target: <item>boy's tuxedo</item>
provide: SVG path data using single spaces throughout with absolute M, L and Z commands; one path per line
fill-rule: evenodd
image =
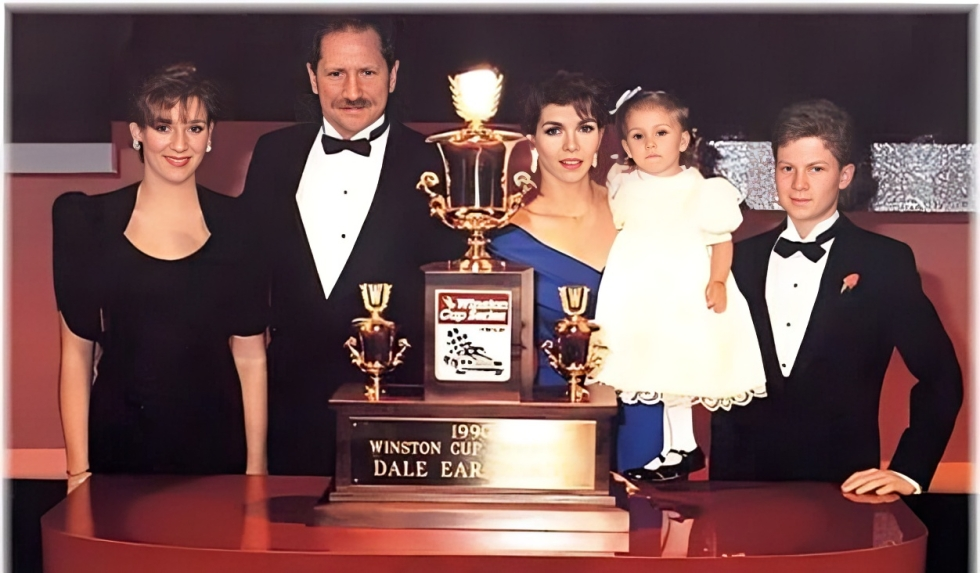
M 767 275 L 776 242 L 787 226 L 785 222 L 775 229 L 735 244 L 732 271 L 751 311 L 767 375 L 768 397 L 712 415 L 711 479 L 719 480 L 811 480 L 841 483 L 855 472 L 880 467 L 879 406 L 882 383 L 894 348 L 898 350 L 917 382 L 911 392 L 910 425 L 904 432 L 888 468 L 907 476 L 926 489 L 942 456 L 961 405 L 963 392 L 961 371 L 951 343 L 930 300 L 924 295 L 911 248 L 902 243 L 861 229 L 842 216 L 837 223 L 810 317 L 791 371 L 784 377 L 776 349 L 772 325 L 766 295 Z M 857 274 L 857 284 L 842 292 L 845 277 Z

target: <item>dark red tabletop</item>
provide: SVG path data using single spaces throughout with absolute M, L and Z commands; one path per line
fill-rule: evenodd
M 926 529 L 902 501 L 875 504 L 850 501 L 834 485 L 809 483 L 756 484 L 747 483 L 689 482 L 657 487 L 645 486 L 630 499 L 629 552 L 617 553 L 602 551 L 606 534 L 564 532 L 362 529 L 315 526 L 315 505 L 329 483 L 329 478 L 217 476 L 201 477 L 95 476 L 42 518 L 44 569 L 47 573 L 203 571 L 365 571 L 484 571 L 496 573 L 534 572 L 621 571 L 711 572 L 813 571 L 919 573 L 924 572 Z

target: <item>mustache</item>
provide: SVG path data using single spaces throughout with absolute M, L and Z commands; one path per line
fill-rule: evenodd
M 354 100 L 344 99 L 340 100 L 340 105 L 337 107 L 342 107 L 365 108 L 371 105 L 371 101 L 364 98 L 359 98 Z

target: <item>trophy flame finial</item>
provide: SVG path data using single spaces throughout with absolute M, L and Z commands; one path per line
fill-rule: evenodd
M 479 131 L 485 122 L 489 121 L 496 113 L 498 108 L 502 89 L 503 75 L 491 69 L 475 69 L 449 78 L 450 87 L 454 106 L 457 114 L 469 123 L 469 130 Z

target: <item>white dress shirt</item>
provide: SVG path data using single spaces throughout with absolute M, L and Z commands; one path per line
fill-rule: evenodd
M 311 147 L 296 196 L 301 218 L 325 296 L 329 296 L 347 262 L 372 203 L 377 188 L 390 128 L 372 142 L 370 155 L 365 157 L 348 150 L 329 155 L 324 153 L 320 135 L 316 138 Z M 350 139 L 367 139 L 371 131 L 380 126 L 384 120 L 383 116 Z M 322 133 L 342 140 L 338 132 L 324 119 Z
M 820 283 L 834 240 L 830 239 L 822 245 L 827 253 L 816 262 L 811 261 L 800 251 L 786 258 L 772 252 L 769 259 L 766 284 L 766 301 L 768 306 L 776 353 L 782 374 L 787 377 L 792 370 L 809 321 Z M 787 227 L 779 237 L 798 242 L 812 242 L 840 217 L 836 210 L 829 218 L 817 224 L 806 238 L 801 238 L 792 221 L 787 218 Z
M 772 251 L 769 259 L 765 293 L 777 358 L 783 376 L 789 376 L 797 358 L 802 341 L 806 331 L 834 239 L 821 244 L 827 253 L 817 261 L 812 263 L 801 251 L 785 258 Z M 840 216 L 836 210 L 830 217 L 818 223 L 805 238 L 800 236 L 791 219 L 787 218 L 787 227 L 778 237 L 797 242 L 814 242 L 818 236 L 831 227 Z M 918 483 L 903 474 L 894 472 L 914 486 L 916 495 L 922 492 Z

